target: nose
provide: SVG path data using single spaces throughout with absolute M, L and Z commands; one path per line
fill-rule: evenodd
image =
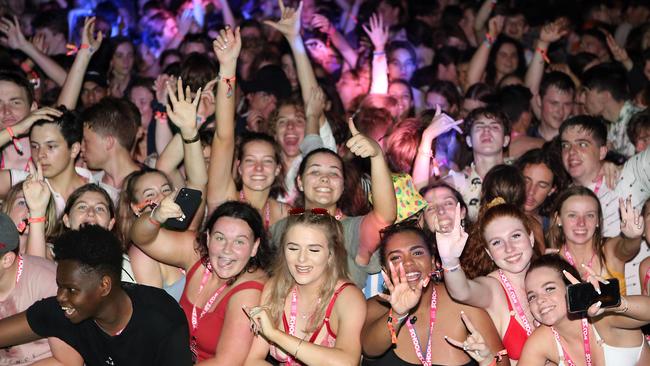
M 299 263 L 303 263 L 306 261 L 307 257 L 307 250 L 304 250 L 300 249 L 298 255 L 298 261 Z
M 59 288 L 57 291 L 56 298 L 58 303 L 62 304 L 67 302 L 67 293 L 65 289 L 63 289 Z
M 47 154 L 46 153 L 46 149 L 44 148 L 42 149 L 38 149 L 38 154 L 37 154 L 39 161 L 42 161 L 45 157 L 46 159 Z
M 578 216 L 577 218 L 577 222 L 576 222 L 578 226 L 585 226 L 586 221 L 584 216 Z
M 232 252 L 232 247 L 233 243 L 229 240 L 225 240 L 224 239 L 225 243 L 223 247 L 223 253 L 228 254 Z
M 515 246 L 510 240 L 506 240 L 504 245 L 504 249 L 506 253 L 514 252 Z

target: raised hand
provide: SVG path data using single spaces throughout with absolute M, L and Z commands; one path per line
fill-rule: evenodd
M 320 87 L 316 87 L 312 89 L 310 97 L 305 108 L 305 114 L 306 118 L 320 118 L 324 110 L 326 101 L 325 95 L 323 91 Z
M 221 30 L 213 42 L 213 48 L 216 56 L 221 66 L 228 63 L 232 64 L 236 64 L 238 58 L 241 50 L 242 43 L 241 40 L 240 29 L 238 26 L 233 33 L 231 26 L 227 26 Z
M 385 46 L 388 41 L 389 35 L 389 27 L 384 25 L 383 18 L 381 14 L 375 13 L 370 17 L 369 24 L 369 29 L 365 24 L 361 26 L 370 39 L 373 45 L 375 52 L 380 52 L 384 51 Z
M 190 88 L 188 85 L 183 92 L 182 78 L 178 78 L 177 83 L 177 97 L 168 84 L 167 89 L 171 105 L 167 102 L 166 107 L 167 114 L 169 118 L 180 130 L 183 137 L 189 139 L 194 137 L 197 132 L 197 122 L 196 118 L 197 112 L 197 108 L 201 94 L 201 88 L 199 88 L 193 100 L 192 101 Z
M 549 44 L 555 42 L 564 36 L 568 33 L 567 25 L 567 20 L 564 18 L 560 18 L 551 23 L 544 25 L 541 30 L 539 38 L 543 43 Z
M 91 55 L 98 50 L 103 40 L 103 34 L 100 30 L 95 36 L 95 25 L 96 17 L 89 17 L 85 19 L 84 24 L 82 35 L 82 43 L 80 48 L 83 49 L 86 47 L 83 45 L 88 45 L 88 49 Z
M 639 211 L 632 206 L 631 197 L 630 195 L 625 201 L 621 198 L 619 198 L 619 208 L 621 216 L 621 232 L 626 238 L 635 239 L 640 238 L 644 232 L 645 222 Z
M 331 23 L 328 18 L 324 16 L 319 14 L 316 14 L 312 17 L 311 22 L 311 26 L 316 29 L 317 29 L 322 33 L 328 34 L 330 31 L 331 27 Z
M 178 34 L 183 37 L 188 34 L 192 26 L 194 19 L 193 15 L 193 11 L 191 8 L 187 8 L 178 15 L 177 20 L 177 24 Z
M 174 202 L 179 190 L 178 189 L 172 194 L 170 194 L 162 199 L 160 203 L 150 212 L 150 218 L 158 222 L 162 223 L 171 218 L 184 218 L 185 216 L 182 210 L 179 205 Z
M 155 94 L 156 99 L 159 103 L 164 105 L 167 104 L 167 85 L 173 85 L 174 81 L 174 77 L 164 73 L 159 75 L 154 82 L 153 90 Z
M 285 7 L 283 0 L 278 0 L 279 7 L 281 11 L 281 18 L 277 23 L 269 20 L 264 21 L 264 23 L 274 28 L 284 35 L 290 42 L 299 36 L 301 26 L 300 22 L 302 9 L 303 5 L 302 0 L 299 4 L 298 8 L 296 9 L 289 7 Z
M 495 39 L 502 32 L 504 24 L 505 18 L 503 15 L 497 15 L 497 16 L 490 18 L 488 24 L 488 30 L 491 36 Z
M 461 318 L 470 333 L 463 342 L 450 338 L 447 336 L 444 337 L 447 342 L 456 347 L 462 349 L 471 357 L 479 363 L 486 360 L 491 360 L 494 356 L 482 336 L 471 322 L 469 318 L 465 313 L 461 311 Z
M 371 138 L 364 135 L 359 132 L 355 127 L 353 119 L 349 117 L 348 122 L 348 126 L 352 135 L 352 136 L 346 143 L 346 145 L 352 153 L 359 157 L 364 158 L 371 157 L 375 157 L 381 154 L 381 148 L 377 142 Z
M 615 60 L 619 62 L 624 64 L 627 62 L 631 61 L 628 54 L 626 50 L 617 43 L 614 38 L 610 33 L 605 31 L 607 44 L 609 49 L 614 57 Z
M 12 127 L 13 131 L 17 136 L 27 134 L 34 122 L 41 120 L 45 120 L 52 121 L 62 115 L 62 111 L 49 107 L 44 107 L 33 111 L 23 119 L 13 126 Z
M 390 303 L 394 313 L 394 316 L 401 317 L 405 316 L 408 312 L 418 304 L 422 293 L 422 289 L 428 285 L 429 281 L 428 277 L 422 279 L 413 287 L 410 286 L 406 277 L 406 272 L 401 261 L 397 268 L 389 260 L 390 279 L 387 273 L 382 270 L 382 275 L 386 287 L 391 294 L 387 294 L 379 293 L 380 297 Z
M 29 164 L 29 174 L 23 184 L 23 190 L 25 201 L 29 209 L 30 215 L 32 217 L 41 217 L 45 216 L 51 195 L 51 192 L 43 177 L 41 164 L 37 162 L 35 167 L 31 161 Z
M 39 51 L 44 54 L 48 54 L 48 44 L 46 43 L 45 36 L 42 34 L 37 34 L 32 37 L 31 42 L 34 47 Z
M 591 283 L 597 293 L 601 295 L 600 283 L 609 284 L 609 281 L 603 278 L 599 275 L 595 273 L 591 267 L 582 264 L 582 267 L 588 275 L 585 281 Z M 587 315 L 593 317 L 600 315 L 606 311 L 601 308 L 602 303 L 599 301 L 590 306 L 587 310 Z M 577 284 L 582 282 L 566 271 L 563 271 L 564 276 L 573 284 Z
M 423 132 L 423 136 L 427 138 L 428 140 L 432 140 L 445 133 L 453 129 L 462 135 L 463 131 L 458 126 L 463 123 L 462 119 L 456 121 L 452 118 L 446 114 L 441 112 L 441 109 L 439 105 L 436 105 L 436 111 L 434 116 L 431 122 Z
M 460 224 L 461 220 L 461 214 L 460 203 L 457 203 L 455 213 L 454 221 L 452 230 L 448 232 L 442 232 L 436 214 L 433 221 L 434 227 L 430 229 L 435 231 L 437 245 L 440 257 L 445 265 L 449 264 L 449 261 L 457 263 L 465 246 L 468 236 Z
M 0 33 L 6 37 L 6 41 L 3 40 L 3 45 L 13 49 L 22 49 L 29 43 L 22 32 L 20 26 L 20 24 L 16 16 L 14 16 L 12 21 L 6 18 L 0 18 Z

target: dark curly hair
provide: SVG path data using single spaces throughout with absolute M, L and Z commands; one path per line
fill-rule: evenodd
M 122 268 L 122 245 L 116 236 L 109 231 L 97 225 L 84 225 L 78 230 L 71 230 L 64 233 L 54 240 L 54 256 L 58 262 L 66 260 L 78 262 L 85 272 L 94 272 L 101 276 L 107 275 L 111 277 L 114 284 L 119 285 Z

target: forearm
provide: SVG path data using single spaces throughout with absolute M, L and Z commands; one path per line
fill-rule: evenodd
M 373 198 L 373 211 L 377 217 L 384 221 L 388 225 L 392 224 L 396 218 L 397 205 L 393 183 L 390 170 L 382 152 L 376 156 L 371 158 L 371 190 Z
M 155 130 L 155 140 L 156 152 L 161 155 L 163 151 L 173 138 L 173 134 L 168 124 L 168 121 L 165 117 L 164 119 L 155 118 L 153 123 L 158 123 Z
M 621 305 L 618 307 L 612 310 L 619 313 L 624 316 L 647 324 L 650 320 L 650 311 L 647 310 L 650 309 L 650 297 L 641 295 L 632 295 L 628 296 L 622 297 Z
M 538 95 L 539 91 L 539 87 L 543 76 L 545 65 L 545 61 L 542 54 L 539 50 L 543 50 L 545 53 L 548 48 L 548 44 L 538 39 L 537 46 L 533 58 L 530 63 L 525 76 L 525 84 L 530 90 L 533 95 Z
M 66 79 L 66 71 L 62 67 L 46 54 L 41 52 L 28 42 L 28 45 L 27 45 L 21 49 L 32 61 L 42 69 L 46 76 L 53 80 L 58 86 L 63 86 Z
M 342 34 L 332 26 L 330 28 L 330 38 L 333 44 L 339 51 L 345 60 L 352 69 L 356 68 L 358 57 L 357 53 L 349 44 Z
M 81 48 L 77 54 L 69 73 L 68 73 L 57 101 L 58 104 L 63 105 L 70 110 L 74 110 L 76 106 L 82 86 L 85 73 L 92 55 L 87 48 Z
M 203 156 L 202 147 L 200 140 L 189 143 L 184 141 L 198 137 L 198 129 L 195 128 L 189 131 L 181 131 L 183 142 L 184 160 L 184 165 L 187 178 L 187 185 L 204 191 L 208 181 L 208 176 L 206 167 Z
M 622 261 L 627 262 L 634 258 L 638 254 L 640 250 L 642 239 L 641 237 L 637 238 L 627 238 L 621 234 L 619 243 L 616 247 L 616 257 Z
M 347 18 L 344 26 L 341 28 L 343 33 L 346 34 L 351 31 L 353 30 L 356 25 L 356 21 L 362 1 L 363 0 L 355 0 L 352 6 L 347 15 Z
M 391 335 L 388 326 L 388 312 L 364 327 L 361 338 L 363 354 L 372 357 L 377 357 L 385 353 L 392 345 Z M 395 325 L 395 331 L 397 335 L 402 324 L 401 322 Z
M 302 340 L 294 336 L 289 335 L 281 331 L 277 331 L 273 338 L 272 342 L 278 347 L 286 351 L 285 352 L 304 364 L 313 366 L 354 365 L 358 365 L 360 357 L 348 354 L 343 350 L 336 348 L 332 348 L 311 343 L 307 340 Z
M 470 281 L 474 282 L 476 281 L 470 280 L 469 281 L 461 266 L 456 269 L 451 271 L 446 271 L 444 275 L 444 279 L 447 290 L 452 298 L 459 302 L 468 304 L 468 302 L 472 296 Z M 460 262 L 459 258 L 451 259 L 453 258 L 442 258 L 442 264 L 443 268 L 451 269 L 457 266 L 460 266 Z
M 387 60 L 385 52 L 383 49 L 379 50 L 373 50 L 372 69 L 372 76 L 371 85 L 369 94 L 387 94 L 388 90 L 388 85 Z
M 318 86 L 312 67 L 301 37 L 299 35 L 293 39 L 288 39 L 296 64 L 296 69 L 299 82 L 301 89 L 301 93 L 304 103 L 307 104 L 309 100 L 311 91 Z
M 476 15 L 473 27 L 476 36 L 478 42 L 484 34 L 486 30 L 485 24 L 488 20 L 494 6 L 493 0 L 485 0 L 481 7 Z
M 151 217 L 151 213 L 144 213 L 137 219 L 131 228 L 130 235 L 130 239 L 139 247 L 144 251 L 146 251 L 147 246 L 153 244 L 159 233 L 161 228 L 159 224 L 155 224 L 155 220 Z
M 237 23 L 234 15 L 231 9 L 227 0 L 220 0 L 220 4 L 222 9 L 223 20 L 225 25 L 230 25 L 231 27 L 235 27 Z
M 432 147 L 433 141 L 427 137 L 423 136 L 418 147 L 412 170 L 412 176 L 416 191 L 429 185 L 431 161 L 433 152 L 432 151 Z
M 29 231 L 25 253 L 32 256 L 36 256 L 44 258 L 47 258 L 47 245 L 45 235 L 45 222 L 32 222 L 29 226 Z
M 475 52 L 470 62 L 467 77 L 468 85 L 472 85 L 476 83 L 481 81 L 484 72 L 486 67 L 489 55 L 490 50 L 489 46 L 487 42 L 482 42 L 478 49 Z
M 160 154 L 156 162 L 156 169 L 160 170 L 169 175 L 174 171 L 178 169 L 178 167 L 184 158 L 184 151 L 182 141 L 180 134 L 175 134 L 171 140 Z

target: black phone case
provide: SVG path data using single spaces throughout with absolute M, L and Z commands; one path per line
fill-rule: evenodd
M 589 306 L 601 300 L 602 304 L 601 307 L 604 308 L 619 306 L 621 301 L 620 296 L 619 281 L 614 278 L 607 279 L 609 284 L 600 283 L 601 295 L 598 294 L 591 283 L 580 283 L 567 286 L 567 290 L 566 295 L 568 312 L 572 314 L 577 314 L 586 312 Z
M 182 220 L 174 218 L 171 218 L 165 221 L 164 226 L 169 229 L 182 231 L 187 229 L 192 221 L 201 203 L 201 199 L 202 195 L 201 191 L 189 188 L 182 188 L 179 192 L 174 202 L 179 205 L 185 216 Z

